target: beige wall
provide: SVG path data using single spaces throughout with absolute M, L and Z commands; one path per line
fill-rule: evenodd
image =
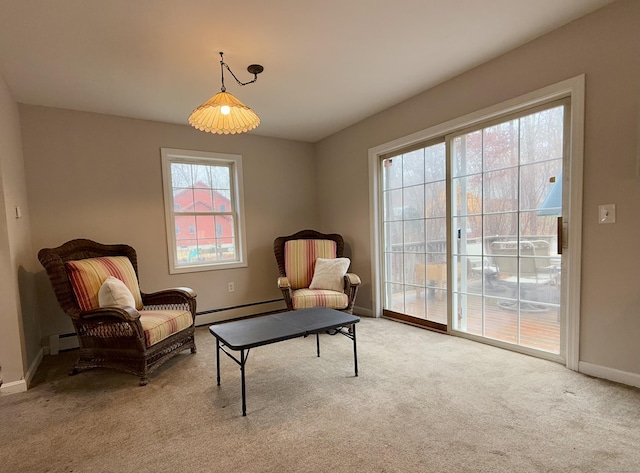
M 73 238 L 87 238 L 106 243 L 128 243 L 138 250 L 140 288 L 146 292 L 177 286 L 190 286 L 198 292 L 198 312 L 282 298 L 276 284 L 277 268 L 272 250 L 273 239 L 317 224 L 314 150 L 311 144 L 251 135 L 221 136 L 199 132 L 191 127 L 50 108 L 20 105 L 20 113 L 31 214 L 34 250 L 59 245 Z M 168 266 L 160 151 L 161 147 L 241 154 L 243 158 L 244 190 L 248 259 L 248 268 L 169 275 Z M 38 282 L 42 336 L 73 331 L 70 321 L 58 308 L 44 270 L 40 268 Z M 226 284 L 232 280 L 235 284 L 235 292 L 229 294 Z
M 146 292 L 177 285 L 192 286 L 198 293 L 199 311 L 204 311 L 281 298 L 275 285 L 276 269 L 271 247 L 274 237 L 310 227 L 344 234 L 352 268 L 364 281 L 356 304 L 366 312 L 372 308 L 370 228 L 367 149 L 577 75 L 586 74 L 585 155 L 580 360 L 640 375 L 640 297 L 638 271 L 640 267 L 640 178 L 637 174 L 640 65 L 640 1 L 621 0 L 613 4 L 357 124 L 314 145 L 253 135 L 214 136 L 183 126 L 35 106 L 16 105 L 4 82 L 0 79 L 0 297 L 4 305 L 0 318 L 0 360 L 4 381 L 23 376 L 49 334 L 73 331 L 70 322 L 59 310 L 43 270 L 34 260 L 38 249 L 82 236 L 105 242 L 126 242 L 138 249 L 141 287 Z M 159 148 L 166 147 L 242 154 L 244 159 L 245 199 L 249 268 L 174 275 L 168 274 Z M 614 225 L 597 225 L 596 207 L 604 202 L 617 204 L 618 222 Z M 34 320 L 31 279 L 35 275 L 39 320 Z M 25 217 L 15 220 L 12 211 L 19 204 Z M 234 281 L 236 292 L 227 293 L 228 281 Z M 23 189 L 27 182 L 28 204 Z
M 366 154 L 370 148 L 581 74 L 586 74 L 586 88 L 582 278 L 580 343 L 580 361 L 640 375 L 640 188 L 640 178 L 636 171 L 638 155 L 638 111 L 640 84 L 640 2 L 636 0 L 621 0 L 576 21 L 323 140 L 317 144 L 318 172 L 318 196 L 321 228 L 340 229 L 354 250 L 354 269 L 363 279 L 363 288 L 356 305 L 371 309 L 369 185 Z M 617 224 L 600 226 L 597 221 L 597 205 L 615 202 L 617 209 Z
M 29 368 L 40 357 L 39 329 L 35 316 L 35 298 L 33 278 L 34 263 L 35 259 L 32 251 L 26 188 L 25 180 L 18 108 L 3 78 L 0 75 L 0 297 L 2 308 L 0 312 L 0 368 L 5 391 L 8 385 L 21 390 L 26 389 L 25 377 Z M 16 218 L 15 207 L 21 207 L 22 217 Z

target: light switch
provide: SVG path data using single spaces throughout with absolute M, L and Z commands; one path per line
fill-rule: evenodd
M 598 206 L 599 224 L 606 224 L 615 223 L 616 215 L 615 208 L 615 204 L 606 204 Z

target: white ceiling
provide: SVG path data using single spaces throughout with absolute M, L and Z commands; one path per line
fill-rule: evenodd
M 192 110 L 220 90 L 219 50 L 241 82 L 254 78 L 245 69 L 254 62 L 266 68 L 255 84 L 239 87 L 227 73 L 225 81 L 228 91 L 255 110 L 262 122 L 254 134 L 314 142 L 607 4 L 614 0 L 243 0 L 237 1 L 195 0 L 0 0 L 0 72 L 18 102 L 183 124 Z

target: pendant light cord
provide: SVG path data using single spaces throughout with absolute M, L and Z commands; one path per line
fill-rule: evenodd
M 221 68 L 221 82 L 222 84 L 221 91 L 224 92 L 227 90 L 224 84 L 224 66 L 226 68 L 240 86 L 244 86 L 253 83 L 257 81 L 257 73 L 254 73 L 254 79 L 250 81 L 244 83 L 239 80 L 232 71 L 227 64 L 223 61 L 223 52 L 219 52 L 221 58 L 220 62 Z
M 221 91 L 224 92 L 226 91 L 226 88 L 224 84 L 224 70 L 223 66 L 226 65 L 223 60 L 223 52 L 220 52 L 221 60 L 220 59 L 221 75 L 221 82 L 222 86 L 221 87 Z

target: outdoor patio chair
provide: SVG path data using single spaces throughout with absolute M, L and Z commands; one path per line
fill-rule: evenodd
M 274 252 L 279 271 L 278 286 L 282 291 L 288 310 L 294 310 L 321 306 L 352 313 L 357 293 L 361 280 L 356 274 L 347 272 L 350 263 L 349 259 L 344 257 L 344 240 L 340 234 L 325 234 L 312 230 L 303 230 L 292 235 L 279 237 L 274 240 Z
M 497 281 L 513 287 L 513 298 L 525 300 L 540 286 L 549 285 L 554 281 L 554 272 L 549 251 L 549 242 L 544 240 L 521 240 L 520 242 L 514 241 L 499 241 L 491 243 L 490 249 L 497 272 Z M 520 310 L 531 312 L 540 312 L 548 310 L 546 306 L 532 302 L 521 304 Z M 501 301 L 497 304 L 503 309 L 514 310 L 518 308 L 518 303 L 511 301 Z M 528 298 L 536 301 L 536 294 Z
M 48 275 L 56 297 L 62 309 L 72 320 L 80 347 L 79 357 L 69 375 L 77 374 L 79 370 L 99 367 L 117 369 L 132 373 L 139 377 L 140 385 L 146 385 L 150 374 L 166 361 L 186 349 L 196 352 L 194 336 L 194 321 L 196 313 L 196 293 L 188 288 L 175 288 L 147 294 L 140 291 L 138 280 L 137 255 L 133 248 L 124 244 L 105 245 L 86 239 L 75 239 L 55 248 L 44 248 L 39 251 L 38 256 Z

